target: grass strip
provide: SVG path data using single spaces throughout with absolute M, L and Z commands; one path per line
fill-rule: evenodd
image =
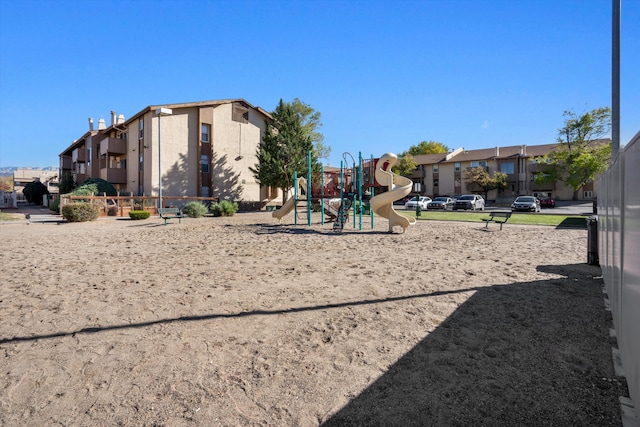
M 564 215 L 537 213 L 513 213 L 507 224 L 536 225 L 542 225 L 558 227 L 573 227 L 586 228 L 586 217 L 575 215 Z M 480 222 L 484 218 L 489 218 L 490 211 L 478 212 L 461 212 L 447 211 L 443 212 L 423 211 L 417 219 L 422 220 L 454 221 L 469 222 Z M 415 211 L 407 211 L 398 211 L 402 214 L 411 217 L 416 218 Z

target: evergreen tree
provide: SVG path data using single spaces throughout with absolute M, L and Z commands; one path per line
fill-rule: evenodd
M 311 152 L 312 170 L 317 171 L 321 168 L 318 159 L 318 154 L 314 149 L 312 137 L 302 122 L 302 117 L 290 103 L 283 102 L 282 98 L 275 110 L 271 113 L 272 121 L 266 123 L 266 130 L 262 143 L 258 148 L 257 154 L 258 162 L 251 170 L 257 180 L 261 185 L 279 188 L 283 190 L 283 202 L 287 200 L 288 192 L 293 186 L 294 173 L 297 172 L 298 177 L 305 177 L 307 173 L 307 155 Z

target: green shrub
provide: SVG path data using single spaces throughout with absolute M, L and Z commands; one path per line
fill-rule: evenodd
M 194 201 L 186 204 L 182 211 L 184 215 L 194 218 L 205 216 L 207 213 L 207 207 L 203 204 L 199 202 Z
M 97 178 L 91 178 L 84 181 L 73 193 L 75 194 L 76 191 L 84 189 L 91 190 L 96 194 L 105 194 L 108 196 L 113 196 L 117 195 L 117 191 L 113 185 L 107 181 L 103 179 Z M 85 194 L 77 194 L 80 195 L 87 195 Z
M 223 201 L 219 203 L 212 203 L 210 207 L 210 211 L 214 217 L 226 216 L 233 216 L 237 212 L 238 208 L 238 204 L 235 202 Z
M 71 203 L 66 205 L 62 209 L 62 216 L 70 222 L 79 222 L 92 221 L 98 218 L 100 210 L 100 207 L 97 205 L 89 203 Z
M 150 217 L 150 213 L 149 211 L 141 210 L 131 210 L 130 212 L 129 210 L 129 215 L 132 220 L 139 220 L 146 219 Z
M 56 198 L 54 199 L 53 199 L 49 205 L 49 209 L 54 212 L 59 213 L 60 198 Z

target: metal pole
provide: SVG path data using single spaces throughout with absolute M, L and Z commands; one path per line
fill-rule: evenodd
M 311 170 L 311 150 L 308 151 L 307 162 L 308 171 L 307 176 L 307 226 L 311 226 L 312 223 L 311 218 L 312 211 L 311 206 L 311 199 L 312 195 L 311 194 L 312 185 L 311 181 L 312 177 Z
M 159 208 L 163 208 L 162 197 L 162 177 L 161 154 L 161 120 L 162 114 L 158 114 L 158 162 L 159 170 L 158 168 L 159 180 Z
M 321 207 L 320 213 L 321 211 L 321 224 L 323 225 L 325 224 L 324 217 L 325 200 L 324 187 L 324 167 L 325 166 L 321 165 L 321 191 L 320 195 Z
M 620 38 L 621 0 L 612 0 L 612 78 L 612 161 L 616 160 L 620 147 Z
M 297 196 L 298 184 L 297 171 L 294 171 L 294 185 L 293 198 L 294 208 L 293 206 L 294 214 L 294 225 L 297 225 Z

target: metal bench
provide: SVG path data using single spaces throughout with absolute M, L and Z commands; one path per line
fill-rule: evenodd
M 487 229 L 489 222 L 494 222 L 500 224 L 500 231 L 504 223 L 506 223 L 512 214 L 509 210 L 508 212 L 502 211 L 496 211 L 494 212 L 490 212 L 490 218 L 481 218 L 485 223 L 485 229 Z
M 185 217 L 184 216 L 180 209 L 176 208 L 159 208 L 158 211 L 160 218 L 164 219 L 165 223 L 164 224 L 166 227 L 168 219 L 175 219 L 175 218 L 179 219 L 179 223 L 181 222 L 181 218 Z

